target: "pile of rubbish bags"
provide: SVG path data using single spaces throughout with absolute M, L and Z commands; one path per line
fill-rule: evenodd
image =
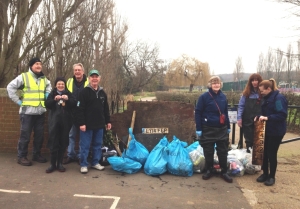
M 132 129 L 129 129 L 129 133 L 131 137 L 131 141 L 129 143 L 128 148 L 123 151 L 122 156 L 113 156 L 106 158 L 113 170 L 130 174 L 132 174 L 144 169 L 145 174 L 152 176 L 162 175 L 167 172 L 179 176 L 191 176 L 195 173 L 202 173 L 205 168 L 205 158 L 203 153 L 203 149 L 197 141 L 188 146 L 187 142 L 182 141 L 175 136 L 171 142 L 164 136 L 153 149 L 150 153 L 144 145 L 137 141 L 132 133 Z M 252 165 L 252 154 L 246 152 L 246 149 L 233 149 L 228 152 L 228 174 L 232 176 L 243 176 L 245 173 L 250 174 L 254 174 L 261 170 L 260 166 Z M 220 172 L 220 167 L 218 162 L 218 158 L 215 152 L 214 159 L 214 167 L 216 172 Z

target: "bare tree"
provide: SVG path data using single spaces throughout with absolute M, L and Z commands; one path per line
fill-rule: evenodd
M 191 92 L 193 89 L 194 85 L 200 85 L 204 86 L 207 82 L 210 76 L 210 71 L 208 63 L 203 63 L 195 58 L 188 57 L 187 55 L 182 55 L 181 57 L 177 59 L 172 61 L 168 70 L 166 74 L 166 84 L 170 86 L 185 86 L 189 85 L 189 91 Z
M 292 79 L 292 69 L 294 62 L 293 50 L 292 49 L 291 44 L 289 44 L 287 50 L 286 56 L 287 66 L 286 73 L 287 79 L 287 83 L 291 83 Z
M 160 74 L 160 69 L 161 71 L 160 64 L 161 62 L 158 56 L 159 54 L 159 47 L 156 45 L 153 46 L 144 42 L 139 41 L 135 43 L 128 43 L 124 46 L 122 51 L 123 67 L 125 75 L 125 81 L 126 85 L 124 91 L 129 93 L 139 91 L 148 84 L 156 77 Z
M 264 73 L 264 57 L 263 53 L 260 53 L 258 62 L 257 67 L 257 73 L 259 73 L 262 77 Z
M 233 76 L 234 74 L 234 80 L 238 80 L 238 81 L 242 80 L 244 73 L 244 69 L 242 61 L 242 57 L 239 56 L 236 60 L 235 65 L 234 71 Z
M 42 0 L 24 0 L 20 1 L 16 0 L 1 0 L 0 3 L 0 87 L 4 87 L 15 75 L 14 73 L 17 69 L 21 60 L 19 56 L 21 49 L 22 41 L 28 24 L 32 15 L 36 11 L 40 4 Z
M 264 68 L 265 74 L 267 78 L 268 79 L 272 77 L 273 77 L 273 62 L 274 58 L 273 56 L 273 52 L 271 48 L 270 49 L 269 47 L 268 52 L 266 56 L 264 64 Z
M 283 51 L 278 48 L 276 51 L 276 53 L 274 59 L 274 77 L 277 82 L 278 82 L 282 80 L 282 73 L 284 70 L 284 66 L 285 62 L 282 60 L 284 60 Z

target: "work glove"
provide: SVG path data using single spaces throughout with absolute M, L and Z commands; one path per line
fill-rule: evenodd
M 16 103 L 20 106 L 22 105 L 22 101 L 20 100 Z
M 196 131 L 196 135 L 200 137 L 201 135 L 202 137 L 202 131 Z
M 231 129 L 228 129 L 227 131 L 228 135 L 231 131 Z
M 242 127 L 242 119 L 241 119 L 237 121 L 238 126 L 241 127 Z
M 50 94 L 46 92 L 45 95 L 45 101 L 49 95 Z

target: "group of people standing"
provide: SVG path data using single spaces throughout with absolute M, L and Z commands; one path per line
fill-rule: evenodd
M 247 151 L 249 153 L 253 145 L 254 133 L 254 121 L 266 121 L 263 159 L 263 163 L 262 167 L 263 173 L 257 178 L 257 182 L 263 182 L 266 186 L 270 186 L 274 185 L 277 166 L 277 153 L 282 140 L 286 132 L 286 123 L 288 102 L 284 96 L 279 91 L 276 82 L 273 78 L 264 81 L 258 73 L 255 73 L 250 76 L 240 99 L 238 107 L 237 123 L 243 130 Z M 221 176 L 227 183 L 232 183 L 232 179 L 227 173 L 228 168 L 227 163 L 228 148 L 229 144 L 230 122 L 228 116 L 228 105 L 226 95 L 221 91 L 222 85 L 220 77 L 216 76 L 212 76 L 209 80 L 208 87 L 208 91 L 200 95 L 195 110 L 196 134 L 199 138 L 199 142 L 204 151 L 206 172 L 203 174 L 202 179 L 207 180 L 213 176 L 214 164 L 214 155 L 215 149 L 217 154 L 221 171 Z
M 104 129 L 111 129 L 108 101 L 106 94 L 100 84 L 101 77 L 98 70 L 91 70 L 87 77 L 84 73 L 84 66 L 80 63 L 74 64 L 73 69 L 74 76 L 67 81 L 62 77 L 56 78 L 53 90 L 50 82 L 42 72 L 42 61 L 38 58 L 34 58 L 29 61 L 29 72 L 23 73 L 10 82 L 7 87 L 8 94 L 12 101 L 20 106 L 19 110 L 21 125 L 20 137 L 18 143 L 18 164 L 28 166 L 33 164 L 27 157 L 31 132 L 34 132 L 32 161 L 43 163 L 48 161 L 40 154 L 44 139 L 44 124 L 46 108 L 50 110 L 48 115 L 49 137 L 47 146 L 51 154 L 50 165 L 46 170 L 47 174 L 57 170 L 62 172 L 66 170 L 63 165 L 71 162 L 78 161 L 80 165 L 80 172 L 84 174 L 88 172 L 88 157 L 90 150 L 92 154 L 91 167 L 103 171 L 103 166 L 99 164 L 103 139 Z M 281 142 L 286 132 L 287 104 L 286 98 L 278 91 L 275 79 L 263 80 L 259 74 L 255 73 L 250 76 L 239 102 L 237 122 L 243 130 L 248 153 L 253 146 L 254 130 L 254 120 L 266 121 L 263 162 L 262 168 L 263 174 L 257 178 L 258 183 L 263 181 L 265 185 L 270 186 L 274 184 L 277 165 L 277 153 Z M 216 149 L 221 171 L 221 177 L 227 182 L 232 183 L 232 179 L 227 172 L 227 159 L 229 142 L 230 124 L 228 116 L 228 105 L 226 95 L 221 91 L 222 85 L 220 77 L 212 76 L 208 83 L 208 90 L 199 97 L 195 110 L 196 134 L 204 151 L 206 170 L 202 177 L 205 181 L 213 177 L 214 159 L 214 153 Z M 79 153 L 75 152 L 76 137 L 79 133 Z M 16 93 L 19 88 L 23 93 L 21 97 Z M 64 153 L 67 148 L 67 158 L 63 161 Z
M 44 127 L 45 113 L 48 107 L 49 112 L 48 116 L 49 136 L 47 147 L 49 148 L 51 153 L 50 166 L 46 169 L 46 173 L 50 173 L 56 170 L 63 172 L 66 170 L 63 164 L 67 164 L 74 161 L 78 161 L 80 165 L 80 172 L 84 174 L 88 172 L 88 153 L 92 150 L 92 156 L 91 167 L 98 170 L 103 170 L 105 167 L 99 164 L 103 139 L 104 129 L 111 129 L 108 101 L 107 96 L 103 89 L 99 84 L 102 79 L 98 70 L 90 70 L 88 78 L 84 73 L 84 68 L 81 63 L 73 64 L 73 70 L 74 76 L 66 81 L 64 77 L 57 77 L 54 83 L 54 88 L 52 89 L 50 81 L 45 76 L 42 71 L 42 63 L 40 59 L 36 57 L 29 60 L 29 72 L 23 73 L 10 82 L 7 87 L 8 95 L 12 100 L 20 106 L 19 110 L 21 125 L 21 130 L 20 137 L 18 141 L 18 164 L 25 166 L 31 166 L 32 162 L 27 158 L 31 133 L 34 132 L 33 141 L 33 153 L 32 160 L 41 163 L 47 162 L 46 158 L 41 155 L 41 150 L 44 139 Z M 79 139 L 79 151 L 77 155 L 75 149 L 76 139 L 78 134 L 80 135 Z M 18 88 L 23 91 L 21 97 L 17 93 Z M 67 158 L 63 161 L 64 155 L 67 148 Z

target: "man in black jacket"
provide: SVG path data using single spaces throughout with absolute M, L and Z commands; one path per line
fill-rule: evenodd
M 101 156 L 101 149 L 103 141 L 103 132 L 105 127 L 110 131 L 111 127 L 108 102 L 107 100 L 107 96 L 102 87 L 99 86 L 101 78 L 100 73 L 96 70 L 91 70 L 89 73 L 89 85 L 83 89 L 80 93 L 79 98 L 77 104 L 77 111 L 76 115 L 77 121 L 80 127 L 80 147 L 81 151 L 80 156 L 80 164 L 81 168 L 80 172 L 84 174 L 88 173 L 88 164 L 87 160 L 90 148 L 90 145 L 92 145 L 91 149 L 92 151 L 92 158 L 91 167 L 98 170 L 103 170 L 105 166 L 101 166 L 99 163 Z
M 84 68 L 82 64 L 81 63 L 77 63 L 73 65 L 73 70 L 74 76 L 71 78 L 69 78 L 66 84 L 68 89 L 72 94 L 75 98 L 78 102 L 79 94 L 89 83 L 88 79 L 84 73 Z M 79 149 L 77 154 L 75 148 L 77 134 L 79 134 L 79 126 L 75 123 L 74 123 L 70 131 L 69 136 L 69 144 L 67 150 L 67 158 L 64 160 L 63 164 L 67 164 L 75 161 L 80 162 L 80 149 Z M 75 113 L 72 114 L 75 115 Z

